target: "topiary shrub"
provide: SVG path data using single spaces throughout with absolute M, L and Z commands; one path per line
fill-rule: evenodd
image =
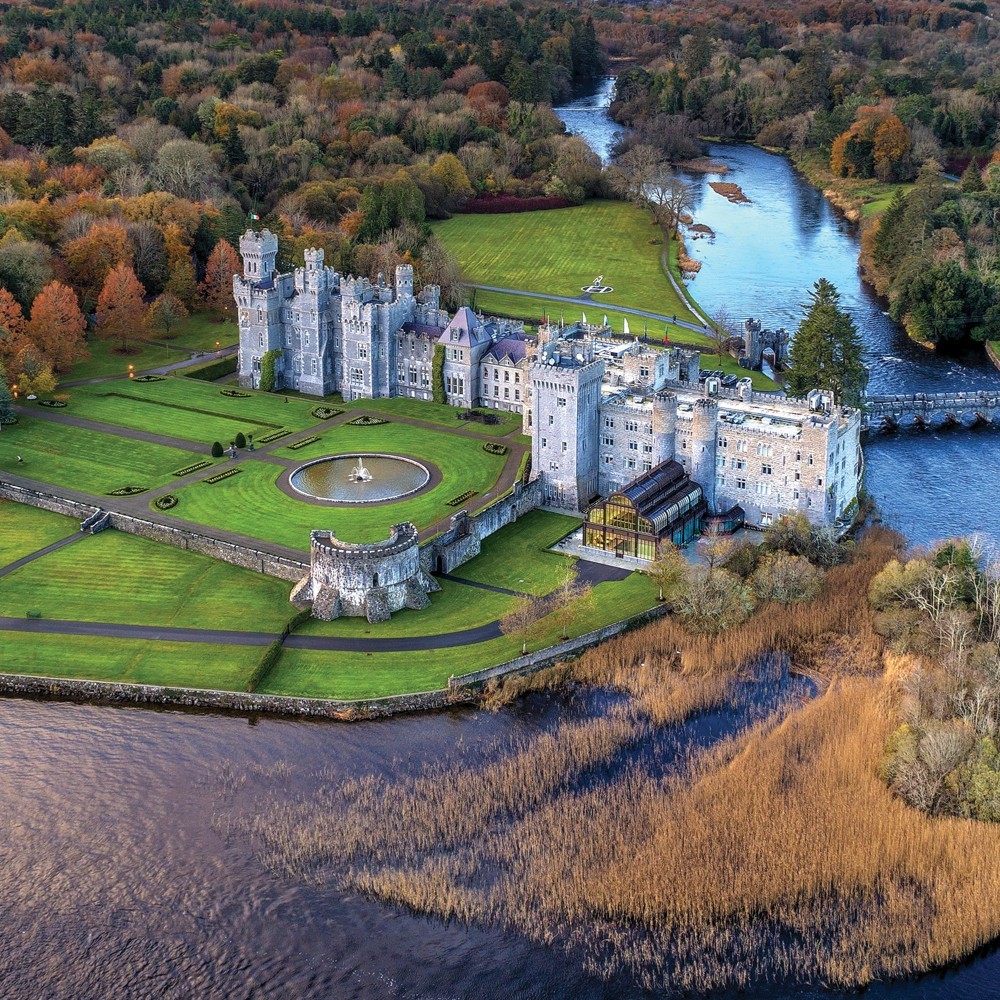
M 238 432 L 235 437 L 235 444 L 238 449 L 244 449 L 247 445 L 247 441 L 245 436 L 242 432 Z
M 276 366 L 277 360 L 281 353 L 278 349 L 268 351 L 264 354 L 261 360 L 261 374 L 259 387 L 262 391 L 273 392 L 276 387 Z
M 213 458 L 221 458 L 224 454 L 224 450 L 222 444 L 216 440 L 211 447 L 211 454 Z

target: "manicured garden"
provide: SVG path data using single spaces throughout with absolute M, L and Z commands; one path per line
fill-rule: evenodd
M 122 380 L 78 387 L 58 396 L 68 404 L 61 412 L 77 417 L 201 443 L 209 447 L 215 440 L 225 445 L 240 432 L 258 437 L 279 429 L 300 430 L 320 422 L 311 412 L 317 404 L 301 399 L 291 399 L 286 403 L 283 396 L 173 377 L 155 381 Z
M 497 411 L 484 411 L 497 418 L 497 424 L 487 424 L 479 421 L 459 419 L 459 414 L 466 412 L 463 408 L 402 397 L 365 399 L 343 404 L 336 404 L 339 408 L 360 410 L 412 419 L 453 429 L 461 429 L 488 436 L 505 436 L 522 428 L 522 418 L 520 414 Z
M 614 304 L 661 313 L 696 322 L 685 301 L 678 297 L 661 268 L 662 234 L 645 210 L 624 202 L 596 200 L 569 209 L 496 215 L 459 215 L 432 225 L 434 233 L 457 258 L 469 282 L 577 298 L 599 273 L 615 291 L 595 297 L 594 311 L 601 314 Z M 563 308 L 557 303 L 549 303 L 550 312 Z
M 461 493 L 473 489 L 477 502 L 491 494 L 508 458 L 485 452 L 481 439 L 395 422 L 365 427 L 341 423 L 322 432 L 322 453 L 351 455 L 382 452 L 401 454 L 434 463 L 442 473 L 443 481 L 428 492 L 387 505 L 328 508 L 293 498 L 278 489 L 275 482 L 284 470 L 272 463 L 251 459 L 239 463 L 240 473 L 215 484 L 200 482 L 177 491 L 178 504 L 170 513 L 185 520 L 229 530 L 304 550 L 308 548 L 309 530 L 321 527 L 333 529 L 342 540 L 373 541 L 385 538 L 390 524 L 409 519 L 421 529 L 454 514 L 457 508 L 448 503 Z M 305 461 L 316 455 L 314 448 L 296 456 Z
M 0 436 L 0 468 L 47 484 L 85 491 L 99 496 L 129 485 L 153 488 L 164 485 L 175 478 L 174 472 L 206 457 L 192 451 L 118 437 L 114 435 L 76 427 L 29 415 L 21 418 L 17 424 L 5 426 Z

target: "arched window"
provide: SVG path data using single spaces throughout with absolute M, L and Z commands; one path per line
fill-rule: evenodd
M 376 572 L 373 576 L 373 587 L 378 589 L 379 585 L 379 578 Z

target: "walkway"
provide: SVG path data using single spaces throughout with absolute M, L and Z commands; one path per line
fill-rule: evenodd
M 135 376 L 150 375 L 162 375 L 201 363 L 210 354 L 220 359 L 236 354 L 238 350 L 238 345 L 232 345 L 217 352 L 211 351 L 190 351 L 187 359 L 148 369 L 135 372 Z M 61 389 L 84 385 L 98 384 L 110 381 L 122 380 L 123 376 L 119 373 L 109 375 L 69 381 L 60 381 L 58 388 Z
M 602 307 L 606 309 L 672 324 L 707 336 L 710 332 L 707 326 L 697 324 L 673 318 L 673 316 L 632 308 L 611 303 L 604 303 L 589 297 L 568 297 L 502 287 L 476 284 L 471 284 L 467 286 L 479 290 L 513 295 L 522 297 L 542 299 L 585 307 Z
M 0 577 L 5 576 L 26 565 L 48 554 L 79 541 L 88 536 L 82 532 L 77 532 L 55 542 L 0 568 Z
M 165 641 L 262 647 L 268 646 L 279 636 L 273 633 L 215 629 L 204 629 L 66 620 L 23 618 L 0 616 L 0 631 L 13 631 L 25 633 L 117 638 L 150 641 Z M 475 644 L 500 637 L 502 633 L 497 620 L 480 626 L 445 634 L 408 637 L 380 638 L 297 635 L 293 634 L 285 638 L 283 647 L 323 651 L 372 652 L 427 651 Z

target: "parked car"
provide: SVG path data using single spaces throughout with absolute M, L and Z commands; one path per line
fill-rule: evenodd
M 740 378 L 734 374 L 730 374 L 722 379 L 722 386 L 729 388 L 736 386 Z
M 699 382 L 704 382 L 712 373 L 708 370 L 703 369 L 699 371 Z

